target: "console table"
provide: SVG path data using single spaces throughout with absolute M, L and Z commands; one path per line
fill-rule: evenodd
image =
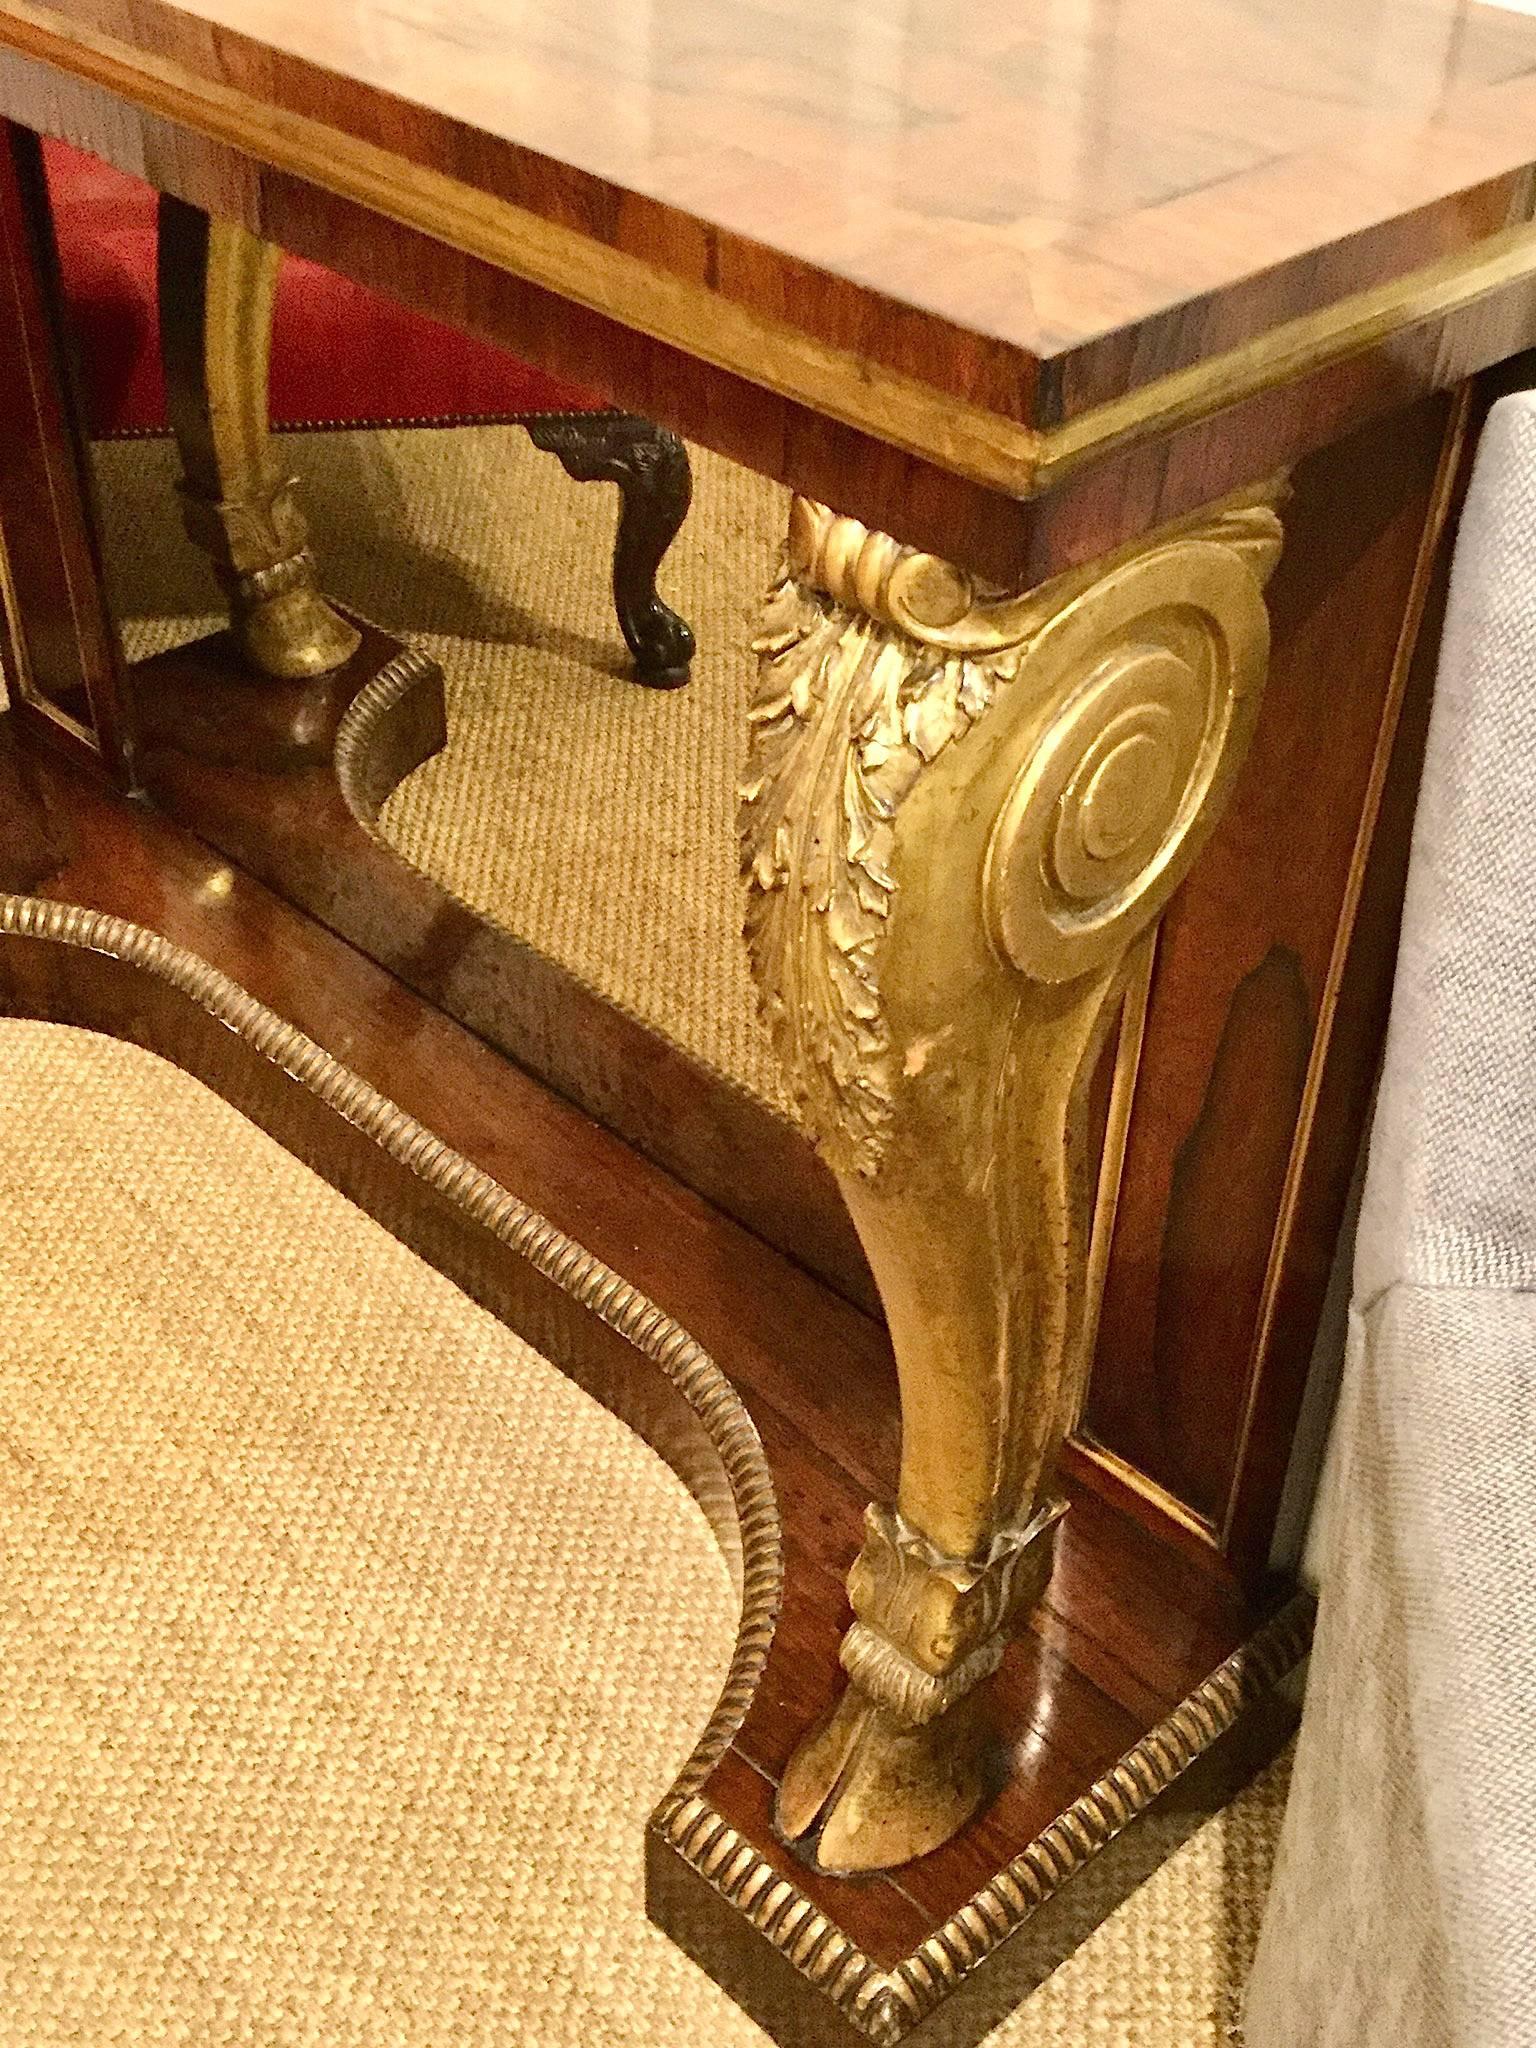
M 649 1835 L 652 1911 L 783 2038 L 895 2041 L 983 2030 L 1284 1731 L 1277 1688 L 1305 1652 L 1281 1528 L 1286 1465 L 1375 1065 L 1449 537 L 1479 412 L 1536 331 L 1536 17 L 1456 0 L 1354 9 L 1136 0 L 1122 7 L 627 0 L 601 11 L 253 0 L 0 0 L 0 109 L 14 128 L 0 212 L 16 303 L 3 337 L 17 389 L 0 456 L 20 723 L 86 751 L 419 986 L 386 927 L 436 914 L 368 835 L 370 804 L 443 737 L 429 664 L 329 605 L 298 501 L 266 438 L 264 374 L 272 247 L 304 254 L 581 382 L 792 487 L 784 568 L 763 609 L 741 814 L 748 942 L 767 1017 L 828 1176 L 721 1114 L 727 1166 L 689 1158 L 665 1089 L 623 1129 L 857 1299 L 877 1291 L 900 1374 L 901 1468 L 853 1538 L 843 1507 L 786 1499 L 787 1595 L 765 1679 L 722 1703 L 710 1767 L 661 1806 Z M 63 136 L 161 188 L 170 358 L 190 532 L 216 560 L 233 634 L 123 674 L 99 599 L 32 150 L 24 130 Z M 820 1446 L 856 1487 L 865 1450 Z

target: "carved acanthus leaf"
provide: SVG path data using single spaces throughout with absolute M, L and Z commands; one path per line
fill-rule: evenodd
M 938 651 L 847 609 L 786 571 L 771 591 L 757 650 L 760 674 L 750 713 L 752 753 L 742 790 L 744 865 L 751 882 L 746 932 L 770 1027 L 813 1131 L 836 1171 L 873 1173 L 892 1106 L 892 1051 L 879 1000 L 875 962 L 894 888 L 890 867 L 895 814 L 924 767 L 980 717 L 1012 661 Z

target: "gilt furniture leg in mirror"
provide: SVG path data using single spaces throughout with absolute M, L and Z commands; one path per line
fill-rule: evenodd
M 1279 483 L 1245 493 L 1022 596 L 987 592 L 947 565 L 800 498 L 794 502 L 786 568 L 767 605 L 742 810 L 751 955 L 777 1045 L 819 1147 L 837 1175 L 879 1287 L 898 1362 L 904 1443 L 896 1502 L 872 1505 L 848 1584 L 854 1618 L 841 1647 L 847 1690 L 800 1742 L 780 1786 L 775 1825 L 826 1871 L 887 1869 L 936 1848 L 985 1800 L 995 1759 L 986 1688 L 1012 1625 L 1045 1588 L 1061 1504 L 1053 1487 L 1057 1452 L 1080 1407 L 1094 1169 L 1091 1082 L 1124 993 L 1128 962 L 1217 822 L 1259 712 L 1269 648 L 1263 586 L 1280 552 Z
M 220 220 L 164 194 L 159 203 L 159 294 L 168 408 L 184 471 L 182 490 L 186 532 L 211 558 L 230 607 L 231 632 L 243 658 L 260 674 L 287 682 L 325 674 L 341 666 L 358 650 L 360 635 L 321 595 L 294 479 L 274 452 L 267 424 L 271 328 L 280 251 L 237 224 Z
M 230 611 L 227 630 L 139 661 L 129 674 L 144 736 L 143 779 L 150 794 L 236 860 L 333 917 L 353 898 L 381 923 L 389 916 L 375 881 L 381 855 L 371 825 L 390 789 L 446 741 L 441 673 L 433 660 L 329 601 L 322 591 L 295 480 L 268 428 L 268 384 L 272 318 L 281 251 L 244 228 L 162 194 L 159 205 L 159 294 L 168 408 L 182 466 L 181 502 L 187 535 L 209 556 Z
M 168 407 L 183 466 L 183 510 L 188 536 L 211 557 L 229 605 L 232 632 L 244 658 L 261 674 L 289 681 L 330 672 L 357 651 L 359 634 L 322 596 L 295 480 L 272 447 L 268 421 L 270 342 L 281 250 L 244 229 L 162 193 L 158 210 L 159 294 Z M 639 680 L 654 688 L 685 684 L 695 649 L 693 631 L 658 595 L 655 576 L 690 507 L 691 473 L 688 452 L 676 434 L 632 414 L 605 409 L 528 414 L 521 420 L 535 446 L 556 456 L 573 480 L 614 482 L 621 498 L 612 572 L 616 615 Z

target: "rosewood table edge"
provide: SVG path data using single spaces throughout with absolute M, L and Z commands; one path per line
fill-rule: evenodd
M 30 0 L 0 0 L 0 48 L 32 59 L 448 246 L 1019 504 L 1042 496 L 1099 459 L 1213 417 L 1236 404 L 1369 352 L 1406 330 L 1458 312 L 1536 276 L 1536 222 L 1516 223 L 1424 265 L 1278 324 L 1246 341 L 1158 377 L 1049 427 L 1032 426 L 809 334 L 659 265 L 303 114 L 281 109 Z

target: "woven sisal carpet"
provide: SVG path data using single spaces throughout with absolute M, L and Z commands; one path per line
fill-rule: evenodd
M 701 1516 L 671 1473 L 603 1409 L 198 1083 L 151 1055 L 64 1026 L 0 1021 L 0 1658 L 7 1708 L 0 1730 L 0 2043 L 6 2048 L 551 2048 L 765 2048 L 765 2037 L 643 1918 L 639 1843 L 644 1819 L 707 1719 L 731 1648 L 733 1597 Z M 991 2048 L 1215 2048 L 1231 2039 L 1284 1792 L 1277 1769 L 1178 1853 L 992 2039 Z

